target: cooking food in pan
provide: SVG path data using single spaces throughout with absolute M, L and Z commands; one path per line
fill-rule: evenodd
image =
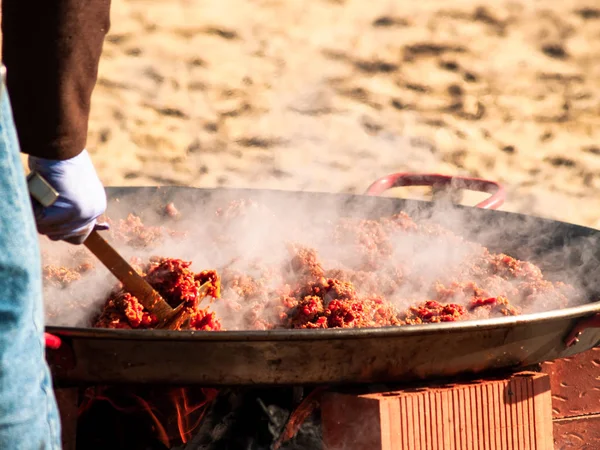
M 114 222 L 107 236 L 115 242 L 140 250 L 140 257 L 133 257 L 131 263 L 173 308 L 183 302 L 190 313 L 181 328 L 206 331 L 235 330 L 357 328 L 397 326 L 482 319 L 566 307 L 569 299 L 577 298 L 576 288 L 568 284 L 545 279 L 541 269 L 534 264 L 490 251 L 481 245 L 470 242 L 442 227 L 416 221 L 403 212 L 375 219 L 339 218 L 327 222 L 318 232 L 318 238 L 298 225 L 298 239 L 280 243 L 286 253 L 284 257 L 269 258 L 270 248 L 257 249 L 255 253 L 237 254 L 234 249 L 244 227 L 255 227 L 257 220 L 264 220 L 266 228 L 272 215 L 265 205 L 243 199 L 216 210 L 207 231 L 213 245 L 205 251 L 231 252 L 231 259 L 221 266 L 193 268 L 194 261 L 175 258 L 168 254 L 146 257 L 155 248 L 165 251 L 164 242 L 194 244 L 192 236 L 179 230 L 145 225 L 140 217 L 131 214 L 125 219 Z M 157 325 L 156 317 L 144 309 L 134 296 L 117 284 L 88 322 L 93 327 L 127 329 L 150 329 Z M 73 252 L 68 266 L 55 264 L 46 257 L 44 271 L 47 287 L 64 288 L 76 283 L 95 270 L 96 261 L 83 249 Z M 165 206 L 165 220 L 177 220 L 181 217 L 174 204 Z M 422 255 L 419 248 L 428 248 Z M 408 242 L 412 251 L 406 251 Z

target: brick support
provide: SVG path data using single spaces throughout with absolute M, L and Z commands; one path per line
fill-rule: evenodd
M 363 394 L 354 392 L 332 392 L 325 394 L 322 403 L 324 450 L 553 450 L 551 397 L 549 377 L 545 374 L 526 372 L 493 380 L 479 380 L 475 382 Z
M 554 426 L 555 450 L 567 449 L 571 450 L 582 449 L 600 449 L 600 347 L 598 347 L 571 357 L 542 364 L 542 371 L 550 376 L 551 383 Z

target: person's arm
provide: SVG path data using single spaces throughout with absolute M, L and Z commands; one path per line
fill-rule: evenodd
M 22 152 L 47 159 L 64 160 L 76 156 L 86 148 L 91 95 L 97 79 L 98 67 L 104 39 L 110 25 L 110 0 L 2 0 L 2 60 L 7 69 L 7 86 Z
M 46 179 L 59 194 L 59 198 L 53 205 L 45 207 L 34 200 L 33 205 L 38 231 L 52 239 L 81 244 L 96 225 L 96 220 L 106 210 L 106 196 L 91 159 L 85 149 L 86 145 L 91 96 L 96 82 L 103 42 L 110 25 L 110 0 L 2 0 L 2 60 L 6 68 L 6 82 L 21 150 L 28 155 L 29 168 Z

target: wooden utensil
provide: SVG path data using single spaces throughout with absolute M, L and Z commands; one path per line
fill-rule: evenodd
M 156 328 L 161 329 L 176 329 L 186 318 L 186 313 L 183 309 L 184 303 L 173 309 L 150 284 L 145 281 L 135 270 L 95 229 L 83 243 L 111 272 L 123 285 L 125 289 L 135 296 L 144 307 L 158 318 L 159 324 Z
M 156 328 L 173 330 L 178 328 L 187 319 L 188 313 L 184 308 L 183 302 L 174 310 L 151 285 L 144 280 L 131 266 L 95 229 L 83 243 L 111 272 L 123 285 L 127 291 L 134 295 L 145 308 L 157 317 L 159 322 Z M 58 192 L 38 173 L 33 172 L 28 175 L 27 180 L 30 195 L 45 207 L 51 206 L 59 197 Z

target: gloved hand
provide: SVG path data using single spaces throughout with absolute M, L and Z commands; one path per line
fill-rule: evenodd
M 47 236 L 53 240 L 63 240 L 73 244 L 81 244 L 88 236 L 96 225 L 97 218 L 105 212 L 107 205 L 106 195 L 102 184 L 96 172 L 88 152 L 85 150 L 77 156 L 67 160 L 52 160 L 29 156 L 28 163 L 30 170 L 39 174 L 59 193 L 59 197 L 53 205 L 45 207 L 34 200 L 34 211 L 38 232 Z

